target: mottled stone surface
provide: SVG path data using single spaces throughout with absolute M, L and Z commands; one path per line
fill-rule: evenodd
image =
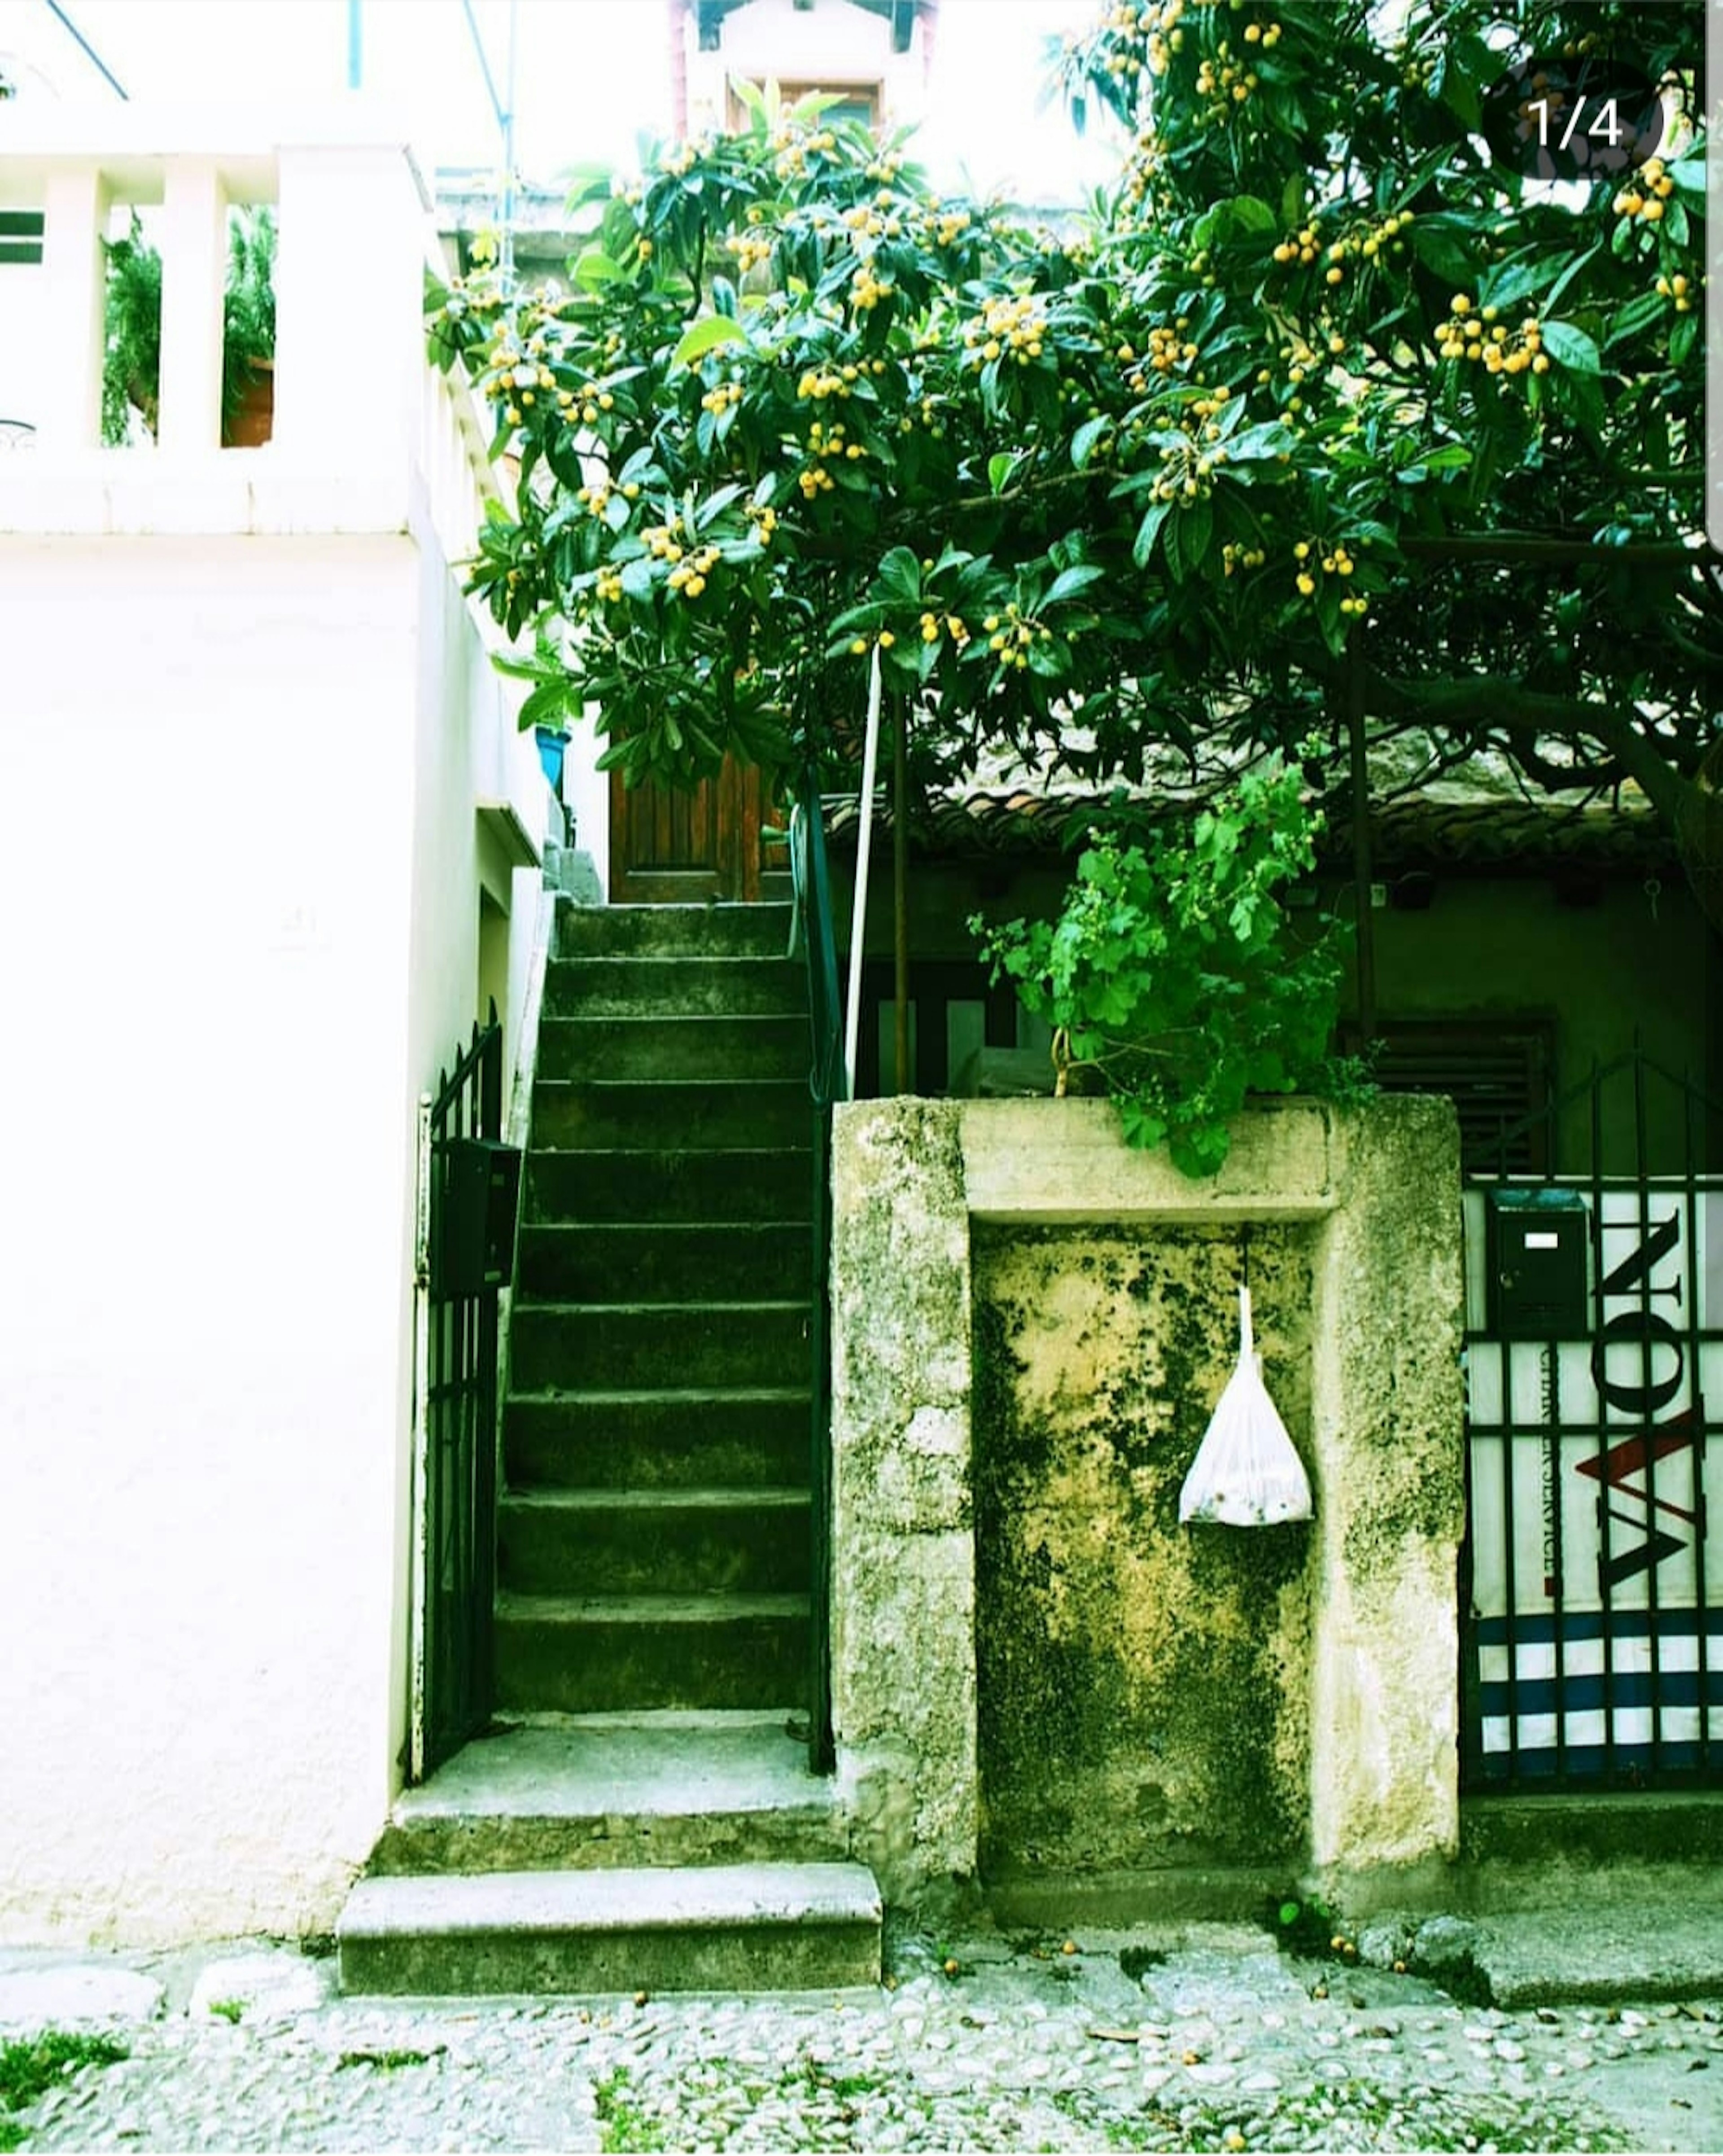
M 872 1865 L 888 1902 L 917 1899 L 974 1874 L 977 1828 L 972 1527 L 969 1470 L 969 1226 L 958 1142 L 960 1103 L 907 1101 L 838 1109 L 833 1166 L 832 1355 L 833 1404 L 832 1668 L 839 1784 L 854 1814 L 854 1854 Z
M 1458 1137 L 1448 1103 L 1393 1098 L 1345 1112 L 1306 1102 L 1279 1103 L 1242 1118 L 1225 1170 L 1200 1181 L 1123 1146 L 1105 1101 L 859 1102 L 836 1111 L 833 1154 L 833 1707 L 840 1784 L 889 1901 L 935 1901 L 984 1871 L 1086 1877 L 1178 1866 L 1314 1866 L 1335 1881 L 1397 1873 L 1452 1856 L 1456 1835 L 1454 1559 L 1462 1523 Z M 1315 1524 L 1267 1530 L 1180 1527 L 1177 1492 L 1236 1356 L 1235 1284 L 1246 1245 L 1269 1387 L 1311 1475 Z
M 1308 1232 L 1296 1227 L 1204 1229 L 1055 1229 L 977 1227 L 974 1246 L 978 1709 L 982 1876 L 991 1881 L 1041 1870 L 1069 1875 L 1182 1864 L 1297 1867 L 1305 1853 L 1310 1681 L 1310 1527 L 1302 1523 L 1249 1532 L 1179 1525 L 1178 1491 L 1238 1353 L 1236 1285 L 1247 1258 L 1267 1383 L 1295 1442 L 1309 1455 L 1310 1283 Z
M 1459 1140 L 1455 1113 L 1445 1100 L 1386 1096 L 1336 1120 L 1343 1202 L 1324 1224 L 1316 1245 L 1313 1427 L 1319 1479 L 1316 1642 L 1311 1703 L 1311 1855 L 1332 1878 L 1457 1853 L 1458 1624 L 1456 1562 L 1464 1517 Z

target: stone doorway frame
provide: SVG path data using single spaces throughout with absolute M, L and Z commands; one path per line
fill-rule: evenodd
M 927 1907 L 971 1889 L 977 1876 L 979 1811 L 972 1502 L 971 1222 L 1145 1228 L 1269 1221 L 1308 1223 L 1313 1240 L 1312 1454 L 1316 1543 L 1310 1713 L 1309 1866 L 1333 1892 L 1452 1861 L 1459 1845 L 1457 1557 L 1464 1523 L 1461 1231 L 1458 1122 L 1448 1101 L 1401 1096 L 1345 1110 L 1300 1100 L 1267 1104 L 1240 1119 L 1223 1171 L 1199 1181 L 1124 1144 L 1110 1102 L 1078 1100 L 855 1101 L 834 1109 L 832 1177 L 832 1689 L 838 1775 L 857 1847 L 895 1904 Z

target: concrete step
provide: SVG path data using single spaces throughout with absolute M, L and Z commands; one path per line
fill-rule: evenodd
M 587 1389 L 561 1394 L 510 1394 L 504 1410 L 505 1471 L 510 1488 L 771 1487 L 805 1481 L 809 1457 L 811 1403 L 807 1387 L 777 1384 L 758 1388 L 676 1388 L 624 1392 Z
M 553 949 L 558 957 L 583 955 L 709 955 L 783 957 L 788 947 L 791 907 L 787 904 L 717 904 L 708 905 L 621 906 L 585 907 L 566 904 L 557 906 Z
M 543 1008 L 546 1016 L 582 1016 L 794 1014 L 805 1021 L 807 995 L 805 968 L 782 957 L 625 955 L 552 959 L 546 969 Z
M 847 1820 L 832 1780 L 810 1773 L 805 1738 L 792 1732 L 787 1711 L 562 1717 L 498 1731 L 467 1744 L 422 1785 L 401 1794 L 367 1869 L 387 1875 L 797 1861 L 840 1861 L 849 1856 Z
M 399 1995 L 567 1992 L 790 1990 L 877 1983 L 880 1974 L 881 1899 L 870 1871 L 853 1864 L 767 1864 L 362 1879 L 351 1892 L 336 1929 L 343 1989 Z
M 619 1391 L 636 1385 L 654 1389 L 671 1378 L 694 1387 L 803 1385 L 810 1381 L 809 1307 L 804 1298 L 777 1301 L 616 1305 L 516 1304 L 510 1322 L 510 1379 L 524 1393 L 588 1386 Z
M 810 1574 L 809 1498 L 805 1487 L 748 1490 L 579 1491 L 504 1494 L 498 1506 L 498 1577 L 504 1589 L 523 1594 L 610 1595 L 649 1593 L 806 1593 Z
M 789 1148 L 760 1147 L 720 1151 L 595 1151 L 528 1154 L 523 1219 L 529 1224 L 683 1222 L 698 1224 L 807 1221 L 812 1203 L 812 1153 Z
M 813 1114 L 805 1070 L 792 1080 L 656 1081 L 647 1080 L 575 1081 L 538 1079 L 534 1086 L 531 1143 L 535 1152 L 579 1147 L 660 1151 L 667 1147 L 735 1148 L 808 1146 Z
M 497 1712 L 582 1712 L 663 1708 L 804 1707 L 808 1691 L 808 1604 L 805 1594 L 638 1595 L 582 1599 L 504 1594 L 497 1597 L 494 1629 Z
M 685 1223 L 525 1224 L 520 1230 L 516 1258 L 515 1291 L 523 1301 L 604 1301 L 624 1295 L 636 1303 L 752 1297 L 806 1300 L 811 1291 L 813 1258 L 810 1226 L 805 1220 L 784 1219 L 779 1222 L 709 1225 Z
M 811 1059 L 808 1020 L 801 1016 L 787 1015 L 746 1017 L 543 1018 L 540 1028 L 537 1071 L 544 1078 L 592 1080 L 756 1080 L 806 1082 Z

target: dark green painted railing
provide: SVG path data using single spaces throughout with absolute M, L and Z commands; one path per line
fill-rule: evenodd
M 829 1657 L 831 1473 L 828 1277 L 830 1245 L 829 1163 L 832 1106 L 849 1093 L 843 1055 L 843 1000 L 838 969 L 829 875 L 817 770 L 809 766 L 792 821 L 791 850 L 797 929 L 808 968 L 811 1059 L 809 1081 L 813 1124 L 811 1212 L 813 1279 L 811 1290 L 812 1404 L 810 1437 L 810 1507 L 813 1547 L 810 1584 L 810 1763 L 815 1772 L 829 1772 L 833 1763 Z

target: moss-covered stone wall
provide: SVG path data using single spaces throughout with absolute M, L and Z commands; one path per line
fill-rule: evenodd
M 930 1908 L 984 1881 L 1204 1880 L 1234 1893 L 1244 1873 L 1340 1881 L 1441 1862 L 1457 1846 L 1455 1555 L 1462 1522 L 1459 1131 L 1449 1103 L 1400 1097 L 1345 1112 L 1306 1101 L 1268 1104 L 1239 1118 L 1224 1168 L 1198 1182 L 1124 1144 L 1105 1101 L 858 1101 L 833 1113 L 832 1275 L 832 1699 L 838 1784 L 856 1846 L 894 1903 Z M 1273 1530 L 1178 1527 L 1177 1492 L 1236 1357 L 1236 1283 L 1245 1242 L 1267 1383 L 1310 1474 L 1315 1522 Z
M 1259 1348 L 1271 1392 L 1295 1441 L 1309 1458 L 1310 1276 L 1308 1230 L 1291 1228 L 1202 1229 L 1116 1232 L 977 1226 L 973 1237 L 972 1421 L 981 1871 L 984 1881 L 1202 1866 L 1297 1866 L 1307 1841 L 1311 1536 L 1304 1523 L 1254 1532 L 1179 1525 L 1178 1492 L 1238 1353 L 1236 1286 L 1247 1252 Z

